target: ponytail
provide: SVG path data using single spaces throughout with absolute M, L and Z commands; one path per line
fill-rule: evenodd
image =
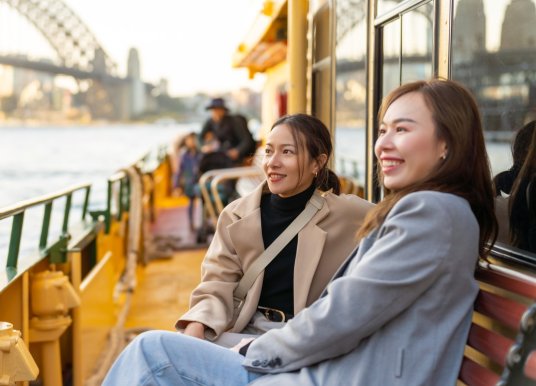
M 339 195 L 341 187 L 339 179 L 337 175 L 327 167 L 323 167 L 318 173 L 315 179 L 315 187 L 323 191 L 327 191 L 331 189 L 337 195 Z

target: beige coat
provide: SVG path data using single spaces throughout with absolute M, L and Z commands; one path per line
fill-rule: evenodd
M 239 332 L 246 327 L 256 310 L 262 287 L 263 273 L 261 273 L 249 291 L 236 323 L 232 326 L 233 306 L 233 292 L 243 274 L 264 250 L 261 228 L 260 209 L 261 194 L 267 191 L 267 184 L 262 184 L 250 194 L 229 204 L 220 215 L 215 235 L 202 264 L 202 281 L 192 293 L 190 301 L 190 310 L 177 321 L 176 325 L 178 329 L 184 328 L 188 322 L 197 321 L 207 326 L 206 337 L 213 340 L 219 337 L 224 331 Z M 357 244 L 355 235 L 372 203 L 352 195 L 337 195 L 327 192 L 322 194 L 325 200 L 323 207 L 298 234 L 298 240 L 294 272 L 294 313 L 297 313 L 317 299 L 337 269 Z

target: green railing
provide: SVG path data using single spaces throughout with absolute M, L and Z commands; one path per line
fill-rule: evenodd
M 67 244 L 70 237 L 69 232 L 69 219 L 72 206 L 72 198 L 74 193 L 78 191 L 84 191 L 84 196 L 82 204 L 82 208 L 81 221 L 84 221 L 88 212 L 89 199 L 91 188 L 91 184 L 79 184 L 63 190 L 18 203 L 9 207 L 0 208 L 0 221 L 8 218 L 12 218 L 12 222 L 7 253 L 6 270 L 8 282 L 16 277 L 18 272 L 18 265 L 25 213 L 28 209 L 40 206 L 44 206 L 40 236 L 38 242 L 39 260 L 46 256 L 50 256 L 50 261 L 56 263 L 64 261 L 67 249 Z M 53 203 L 62 198 L 65 198 L 65 204 L 63 212 L 63 219 L 61 227 L 61 233 L 58 240 L 51 244 L 48 244 L 48 239 L 52 214 Z
M 112 218 L 113 215 L 118 220 L 122 218 L 123 213 L 128 212 L 129 208 L 130 186 L 129 180 L 127 175 L 124 171 L 120 171 L 111 176 L 107 180 L 107 187 L 106 208 L 103 210 L 89 212 L 95 221 L 102 219 L 105 225 L 105 232 L 107 235 L 110 231 Z M 114 197 L 116 198 L 117 206 L 115 211 L 112 209 Z M 118 190 L 114 191 L 115 186 L 118 186 Z
M 103 222 L 106 234 L 110 231 L 112 220 L 120 220 L 124 214 L 130 210 L 130 201 L 131 189 L 129 177 L 127 171 L 120 171 L 110 176 L 107 180 L 106 207 L 102 210 L 89 211 L 91 184 L 79 184 L 60 191 L 17 203 L 8 207 L 0 208 L 0 221 L 12 218 L 12 222 L 7 251 L 6 270 L 6 276 L 0 275 L 0 292 L 4 289 L 12 280 L 47 256 L 50 263 L 61 263 L 66 262 L 69 242 L 72 236 L 69 221 L 73 200 L 73 194 L 79 191 L 84 191 L 81 207 L 81 214 L 80 223 L 85 225 L 79 232 L 93 232 Z M 24 267 L 20 267 L 19 258 L 25 214 L 28 209 L 40 206 L 44 207 L 41 224 L 40 236 L 38 240 L 38 255 L 25 262 Z M 137 161 L 133 165 L 144 174 L 151 174 L 160 164 L 166 160 L 166 146 L 161 146 L 155 151 L 147 153 Z M 57 240 L 49 244 L 48 240 L 53 210 L 53 204 L 64 197 L 65 203 L 60 235 Z M 89 214 L 93 220 L 87 219 Z

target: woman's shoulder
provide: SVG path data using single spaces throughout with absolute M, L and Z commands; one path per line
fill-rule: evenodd
M 471 208 L 467 200 L 462 197 L 449 193 L 434 191 L 419 191 L 410 193 L 403 197 L 395 204 L 388 217 L 401 212 L 411 211 L 422 215 L 429 213 L 441 221 L 451 217 L 457 221 L 467 218 L 474 218 Z
M 437 249 L 441 244 L 445 250 L 455 254 L 464 250 L 474 251 L 476 257 L 478 253 L 478 246 L 479 226 L 477 220 L 472 211 L 468 201 L 461 197 L 453 194 L 434 191 L 420 191 L 408 194 L 399 200 L 390 211 L 380 229 L 380 235 L 393 234 L 400 236 L 405 235 L 406 240 L 427 245 L 434 245 Z M 466 256 L 462 252 L 461 256 Z
M 343 194 L 337 195 L 330 191 L 328 192 L 323 192 L 321 195 L 326 201 L 331 211 L 332 210 L 349 211 L 356 210 L 370 210 L 374 205 L 374 204 L 364 199 L 352 194 Z

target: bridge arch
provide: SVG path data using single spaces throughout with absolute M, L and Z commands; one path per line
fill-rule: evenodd
M 117 66 L 101 46 L 94 35 L 83 21 L 61 0 L 0 0 L 2 2 L 7 4 L 24 17 L 41 33 L 58 55 L 64 66 L 78 68 L 82 70 L 117 75 Z

